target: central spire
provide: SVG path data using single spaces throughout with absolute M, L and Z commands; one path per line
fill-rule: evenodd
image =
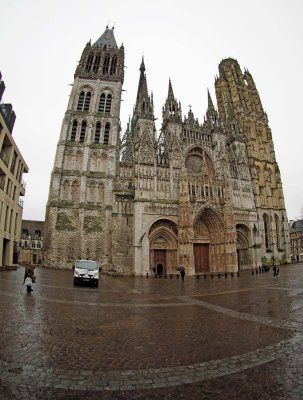
M 140 71 L 140 75 L 138 89 L 136 102 L 135 109 L 135 113 L 137 117 L 150 118 L 154 119 L 153 108 L 153 102 L 152 93 L 149 97 L 145 70 L 146 70 L 144 61 L 144 57 L 142 57 L 142 59 L 141 64 L 139 69 Z

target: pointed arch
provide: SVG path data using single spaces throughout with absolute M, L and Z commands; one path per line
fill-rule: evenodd
M 79 138 L 80 143 L 84 143 L 85 141 L 86 133 L 87 123 L 85 119 L 84 122 L 83 120 L 81 124 L 80 135 L 80 140 Z
M 108 121 L 105 125 L 104 131 L 104 135 L 103 142 L 105 144 L 109 144 L 110 130 L 111 126 L 109 122 Z
M 269 217 L 265 212 L 263 215 L 264 233 L 264 244 L 266 249 L 269 249 L 270 247 L 270 230 Z

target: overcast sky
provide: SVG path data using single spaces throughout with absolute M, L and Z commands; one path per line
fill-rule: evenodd
M 290 220 L 300 216 L 303 203 L 302 158 L 303 133 L 301 119 L 303 112 L 303 57 L 302 53 L 303 25 L 303 0 L 186 0 L 163 1 L 127 0 L 106 1 L 102 0 L 51 0 L 9 0 L 1 3 L 0 69 L 6 86 L 3 101 L 12 104 L 17 116 L 13 136 L 29 167 L 29 173 L 24 175 L 27 187 L 24 202 L 23 219 L 44 220 L 51 173 L 62 121 L 67 105 L 75 70 L 85 44 L 90 40 L 94 42 L 102 35 L 107 24 L 115 27 L 115 37 L 119 47 L 123 42 L 125 49 L 125 79 L 121 115 L 123 132 L 135 102 L 141 59 L 144 54 L 148 87 L 154 93 L 155 116 L 159 130 L 162 110 L 167 94 L 169 77 L 171 79 L 175 96 L 181 101 L 183 115 L 187 114 L 189 104 L 195 116 L 201 123 L 207 107 L 207 89 L 209 89 L 215 103 L 214 81 L 220 60 L 229 57 L 237 59 L 243 72 L 245 66 L 251 73 L 259 92 L 264 109 L 267 113 L 282 178 L 287 213 Z

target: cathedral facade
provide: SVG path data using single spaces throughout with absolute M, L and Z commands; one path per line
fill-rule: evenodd
M 75 72 L 71 94 L 63 122 L 50 181 L 49 196 L 46 210 L 45 233 L 46 265 L 59 268 L 70 268 L 77 258 L 98 260 L 106 273 L 114 271 L 121 275 L 143 275 L 152 270 L 160 274 L 174 274 L 178 266 L 183 265 L 188 275 L 212 272 L 229 272 L 258 267 L 262 264 L 288 262 L 290 257 L 288 223 L 279 168 L 275 158 L 274 146 L 267 116 L 263 109 L 255 83 L 249 71 L 242 72 L 236 59 L 225 59 L 219 65 L 219 74 L 215 81 L 217 109 L 208 92 L 208 108 L 201 124 L 190 109 L 187 116 L 182 116 L 181 104 L 176 100 L 170 80 L 167 97 L 163 109 L 163 118 L 160 133 L 156 132 L 153 99 L 148 90 L 144 61 L 141 62 L 138 89 L 132 117 L 125 131 L 120 128 L 120 110 L 124 70 L 124 48 L 117 46 L 113 29 L 108 28 L 94 44 L 87 43 Z

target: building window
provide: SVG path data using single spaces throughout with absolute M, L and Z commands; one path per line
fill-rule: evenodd
M 101 55 L 99 54 L 98 53 L 95 57 L 93 69 L 94 74 L 95 73 L 97 73 L 100 65 Z
M 85 69 L 86 72 L 90 72 L 92 66 L 94 54 L 92 53 L 90 53 L 88 57 Z
M 73 141 L 75 141 L 76 137 L 77 129 L 77 120 L 74 120 L 73 123 L 72 127 L 71 136 L 70 140 Z
M 110 113 L 111 109 L 111 107 L 112 95 L 110 94 L 108 94 L 106 98 L 105 107 L 105 111 L 106 113 Z
M 77 107 L 77 111 L 88 111 L 89 109 L 90 102 L 91 98 L 91 94 L 92 93 L 88 92 L 81 91 L 80 95 L 79 95 Z
M 106 55 L 104 59 L 103 70 L 103 74 L 107 74 L 109 72 L 110 56 L 108 55 Z
M 110 143 L 109 142 L 110 123 L 109 125 L 109 123 L 106 123 L 104 133 L 104 139 L 103 143 L 106 144 Z
M 97 122 L 96 126 L 94 139 L 94 143 L 99 143 L 100 139 L 101 125 L 101 123 L 99 122 Z
M 110 93 L 106 95 L 105 93 L 102 93 L 100 97 L 100 99 L 98 111 L 101 112 L 110 113 L 111 110 L 112 96 Z
M 80 143 L 84 143 L 85 139 L 86 129 L 87 125 L 86 121 L 83 121 L 81 125 L 80 136 Z
M 110 75 L 114 75 L 116 73 L 117 61 L 117 57 L 115 54 L 112 58 L 110 71 Z
M 269 220 L 267 215 L 265 213 L 263 216 L 264 229 L 265 241 L 265 246 L 267 250 L 269 247 Z
M 277 249 L 281 248 L 280 247 L 280 226 L 279 219 L 278 215 L 275 214 L 275 220 L 276 236 L 276 241 Z

